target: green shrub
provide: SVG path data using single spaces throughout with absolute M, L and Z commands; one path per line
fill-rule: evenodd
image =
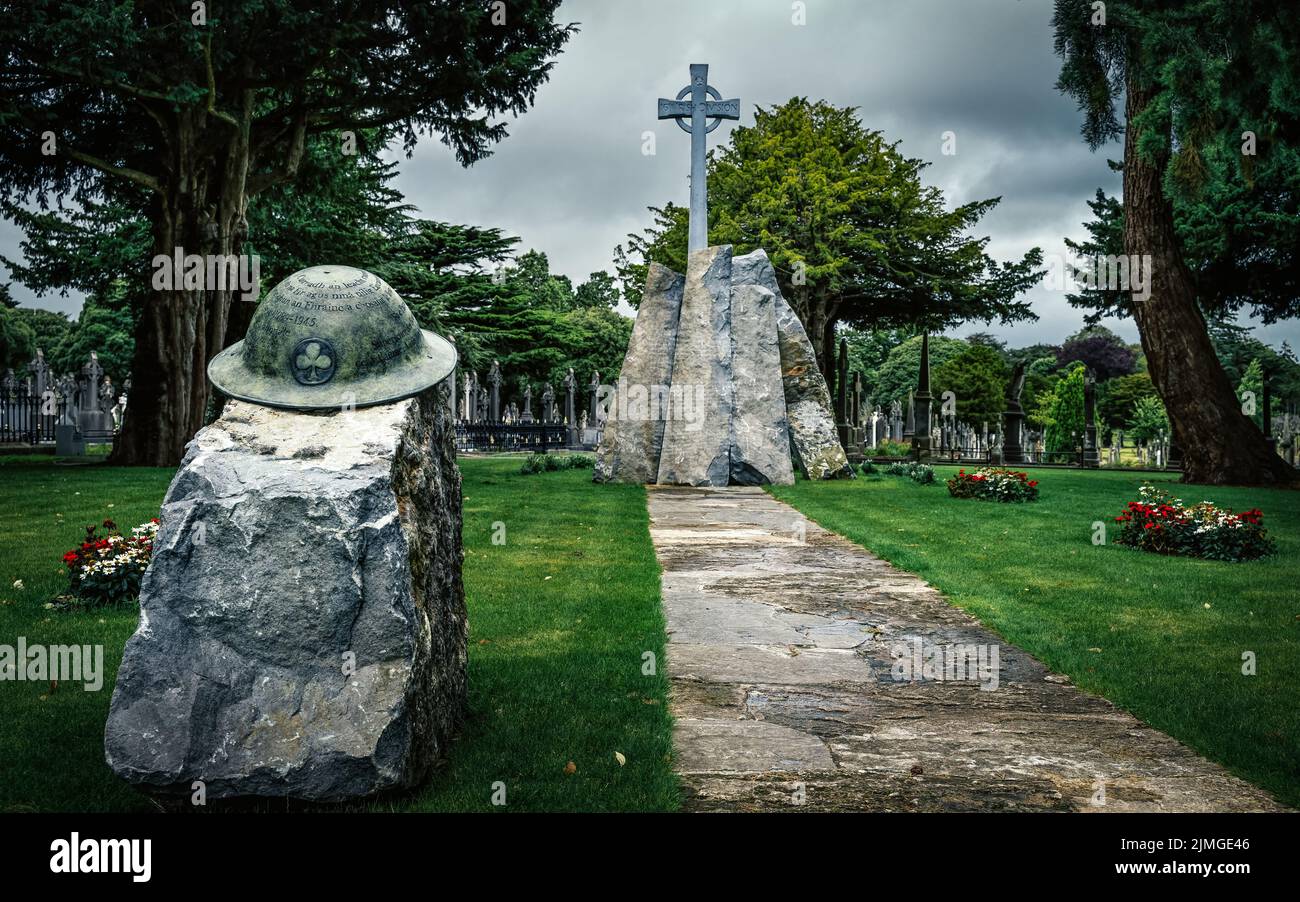
M 573 469 L 591 469 L 594 465 L 594 459 L 590 456 L 582 454 L 554 454 L 543 452 L 534 452 L 525 459 L 519 471 L 521 475 L 531 475 L 542 472 L 550 472 Z
M 933 484 L 936 479 L 935 472 L 931 466 L 915 462 L 897 462 L 886 465 L 883 472 L 888 475 L 908 477 L 920 485 L 926 485 Z
M 910 443 L 885 440 L 867 450 L 864 456 L 871 457 L 908 457 L 911 453 Z

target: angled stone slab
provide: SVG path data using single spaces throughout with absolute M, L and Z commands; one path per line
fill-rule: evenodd
M 756 284 L 775 294 L 774 307 L 777 326 L 780 360 L 791 445 L 802 472 L 809 479 L 852 478 L 853 474 L 838 438 L 832 413 L 830 392 L 817 364 L 813 347 L 795 312 L 781 295 L 772 264 L 762 249 L 734 258 L 732 266 L 732 285 Z
M 671 373 L 674 393 L 687 399 L 680 414 L 675 410 L 665 425 L 657 478 L 657 483 L 692 486 L 727 486 L 730 476 L 731 423 L 734 397 L 732 373 L 731 273 L 732 247 L 728 245 L 693 252 L 689 259 Z
M 685 278 L 660 264 L 650 263 L 646 285 L 615 390 L 596 459 L 594 482 L 654 483 L 657 477 L 672 375 Z
M 731 292 L 732 374 L 734 394 L 730 483 L 738 485 L 789 484 L 794 483 L 775 311 L 775 294 L 767 288 L 756 284 L 735 284 L 733 272 Z

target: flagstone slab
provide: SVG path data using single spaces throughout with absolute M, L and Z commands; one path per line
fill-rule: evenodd
M 899 571 L 864 549 L 824 529 L 758 488 L 662 488 L 648 491 L 651 534 L 662 570 L 662 594 L 668 634 L 665 664 L 672 686 L 676 765 L 686 791 L 686 810 L 1237 812 L 1284 810 L 1272 797 L 1099 697 L 1084 693 L 1021 649 L 1008 644 L 915 575 Z M 925 671 L 926 649 L 984 649 L 986 668 Z M 895 678 L 900 654 L 917 669 L 916 680 Z

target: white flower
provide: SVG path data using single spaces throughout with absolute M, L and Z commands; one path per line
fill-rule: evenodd
M 20 591 L 24 589 L 24 584 L 22 579 L 14 580 L 13 588 Z

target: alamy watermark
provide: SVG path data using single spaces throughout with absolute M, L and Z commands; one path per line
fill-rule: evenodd
M 152 286 L 156 291 L 194 290 L 199 291 L 238 291 L 242 300 L 249 302 L 256 301 L 260 293 L 260 259 L 259 255 L 186 254 L 182 248 L 176 247 L 172 255 L 160 254 L 153 257 L 152 266 L 154 270 Z
M 0 644 L 0 681 L 61 682 L 82 682 L 85 691 L 99 691 L 103 685 L 103 645 L 56 645 L 28 644 L 25 637 L 19 635 L 16 645 Z
M 117 873 L 130 874 L 135 883 L 149 882 L 151 878 L 151 839 L 103 839 L 81 838 L 79 833 L 73 831 L 68 839 L 56 839 L 51 844 L 50 871 L 57 874 L 98 873 Z
M 597 389 L 596 398 L 598 419 L 605 423 L 610 420 L 625 421 L 658 421 L 683 420 L 687 432 L 698 431 L 703 425 L 706 387 L 702 385 L 674 383 L 670 386 L 630 383 L 625 379 L 620 379 L 617 386 L 602 385 Z
M 891 671 L 892 679 L 901 682 L 942 681 L 958 682 L 963 681 L 978 682 L 981 691 L 992 691 L 998 688 L 1000 680 L 1000 647 L 995 644 L 965 643 L 938 645 L 918 637 L 906 642 L 894 643 L 889 650 L 894 661 Z

